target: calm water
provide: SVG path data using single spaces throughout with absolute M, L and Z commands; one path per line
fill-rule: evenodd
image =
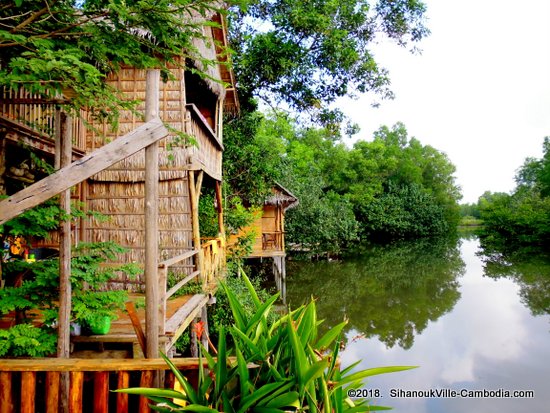
M 345 316 L 349 319 L 345 349 L 341 355 L 344 366 L 361 359 L 360 368 L 394 365 L 416 365 L 421 367 L 409 371 L 372 377 L 367 384 L 368 389 L 379 389 L 381 396 L 375 403 L 393 407 L 396 412 L 419 413 L 449 413 L 473 411 L 487 413 L 550 412 L 550 261 L 539 256 L 528 255 L 503 258 L 497 254 L 486 256 L 480 254 L 478 239 L 463 239 L 459 241 L 405 243 L 389 247 L 379 247 L 364 251 L 359 257 L 343 262 L 289 263 L 287 270 L 287 301 L 294 307 L 313 295 L 317 300 L 319 318 L 325 319 L 325 328 L 340 322 Z M 455 398 L 393 398 L 390 389 L 409 391 L 438 389 L 461 390 L 533 390 L 536 397 L 527 399 Z

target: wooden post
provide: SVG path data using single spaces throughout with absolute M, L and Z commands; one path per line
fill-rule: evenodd
M 222 185 L 220 181 L 216 181 L 215 186 L 216 199 L 218 216 L 218 227 L 219 233 L 221 237 L 225 237 L 224 221 L 223 214 L 224 213 L 223 206 Z
M 159 300 L 158 277 L 158 245 L 159 241 L 158 210 L 159 191 L 158 144 L 154 143 L 145 148 L 145 267 L 146 320 L 146 358 L 159 358 Z M 149 121 L 157 117 L 159 113 L 159 95 L 160 69 L 147 70 L 145 113 L 145 120 Z
M 201 310 L 201 320 L 204 324 L 203 326 L 204 328 L 203 333 L 201 339 L 202 344 L 207 350 L 209 347 L 208 339 L 209 335 L 208 318 L 207 305 L 204 305 Z
M 12 413 L 14 408 L 12 394 L 12 373 L 7 371 L 0 371 L 0 413 Z
M 61 222 L 60 229 L 59 266 L 59 304 L 57 358 L 70 358 L 70 331 L 71 299 L 72 291 L 70 279 L 71 273 L 71 228 L 70 217 Z M 55 137 L 59 136 L 59 147 L 61 151 L 59 158 L 59 167 L 62 168 L 71 164 L 72 146 L 72 122 L 65 112 L 59 111 L 59 129 Z M 61 412 L 67 412 L 69 399 L 69 378 L 66 373 L 61 376 L 60 391 Z M 71 211 L 71 191 L 70 188 L 60 193 L 60 209 L 70 216 Z
M 70 388 L 69 413 L 82 413 L 83 390 L 84 376 L 84 371 L 71 371 L 70 374 Z
M 116 413 L 128 413 L 128 394 L 122 393 L 117 393 L 116 402 Z M 119 371 L 117 379 L 117 389 L 123 389 L 129 387 L 130 379 L 130 374 L 126 371 Z
M 36 372 L 21 372 L 21 387 L 22 391 L 21 398 L 21 413 L 35 413 L 36 379 Z
M 199 213 L 197 187 L 195 182 L 195 178 L 194 171 L 190 170 L 188 173 L 188 178 L 190 199 L 191 207 L 192 229 L 192 233 L 193 243 L 194 249 L 200 250 L 196 256 L 196 266 L 198 271 L 200 271 L 200 277 L 203 278 L 204 274 L 203 262 L 204 260 L 200 240 Z M 202 178 L 202 175 L 199 175 L 199 178 Z
M 60 372 L 46 372 L 46 408 L 45 413 L 58 413 L 59 403 L 59 394 L 60 376 Z

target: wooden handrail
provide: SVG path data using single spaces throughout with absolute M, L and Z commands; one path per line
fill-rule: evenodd
M 186 252 L 168 259 L 163 261 L 159 263 L 159 268 L 165 268 L 171 266 L 191 257 L 199 253 L 199 250 L 191 250 Z
M 224 146 L 210 126 L 207 121 L 198 109 L 195 104 L 186 104 L 186 106 L 190 112 L 193 117 L 202 125 L 207 133 L 208 137 L 222 150 L 224 149 Z
M 168 135 L 168 131 L 164 126 L 161 120 L 158 118 L 148 122 L 122 137 L 115 140 L 99 149 L 63 168 L 6 199 L 0 202 L 0 224 L 4 223 L 10 219 L 83 181 L 93 175 L 111 166 L 121 160 L 158 141 Z
M 5 372 L 22 372 L 26 371 L 47 372 L 90 371 L 107 371 L 111 372 L 120 371 L 145 371 L 166 370 L 170 369 L 163 359 L 85 359 L 37 358 L 32 359 L 2 359 L 0 363 L 0 371 Z M 195 369 L 199 367 L 199 358 L 177 358 L 170 361 L 179 369 Z M 228 363 L 234 364 L 237 359 L 233 357 L 228 357 Z M 203 366 L 207 366 L 207 360 L 203 357 L 202 362 Z

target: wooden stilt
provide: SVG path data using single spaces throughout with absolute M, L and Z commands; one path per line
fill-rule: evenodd
M 145 162 L 146 166 L 145 175 L 145 282 L 146 304 L 146 358 L 159 358 L 159 299 L 158 276 L 158 208 L 159 190 L 158 145 L 156 142 L 145 148 Z M 149 121 L 157 117 L 159 112 L 159 93 L 160 71 L 156 69 L 147 71 L 146 97 L 145 120 Z
M 60 225 L 59 272 L 59 304 L 57 358 L 70 358 L 70 330 L 71 300 L 72 291 L 70 279 L 71 273 L 71 226 L 70 219 L 66 218 Z M 71 163 L 72 147 L 72 120 L 64 112 L 59 111 L 59 127 L 57 135 L 58 136 L 60 152 L 59 161 L 59 167 L 63 168 Z M 68 412 L 69 406 L 69 377 L 66 373 L 61 376 L 60 389 L 60 400 L 61 404 L 60 409 L 61 412 Z M 70 188 L 61 192 L 60 201 L 60 208 L 69 216 L 71 212 L 71 192 Z
M 204 281 L 204 271 L 203 264 L 204 260 L 203 253 L 200 242 L 199 213 L 199 197 L 200 185 L 197 185 L 195 181 L 195 171 L 188 171 L 188 177 L 190 200 L 191 208 L 192 230 L 193 245 L 194 249 L 198 249 L 199 253 L 195 256 L 197 270 L 200 271 L 200 277 L 201 281 Z M 202 182 L 202 170 L 197 180 L 197 183 Z

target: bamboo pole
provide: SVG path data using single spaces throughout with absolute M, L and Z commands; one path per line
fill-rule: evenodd
M 195 183 L 195 174 L 191 169 L 188 173 L 189 192 L 191 207 L 192 230 L 192 234 L 193 244 L 194 248 L 200 250 L 196 257 L 196 265 L 197 269 L 200 273 L 199 277 L 204 278 L 204 270 L 203 265 L 204 257 L 200 242 L 199 214 L 198 201 L 197 187 Z
M 223 204 L 222 185 L 220 181 L 216 181 L 215 187 L 218 218 L 218 229 L 219 233 L 222 238 L 225 237 L 224 220 L 223 214 L 224 212 L 223 208 Z
M 145 177 L 145 282 L 146 304 L 146 358 L 159 358 L 159 299 L 158 276 L 158 245 L 159 241 L 158 210 L 159 189 L 158 144 L 155 142 L 145 148 L 145 160 L 146 164 Z M 159 113 L 159 95 L 160 69 L 147 70 L 145 113 L 145 120 L 149 121 L 157 117 Z

